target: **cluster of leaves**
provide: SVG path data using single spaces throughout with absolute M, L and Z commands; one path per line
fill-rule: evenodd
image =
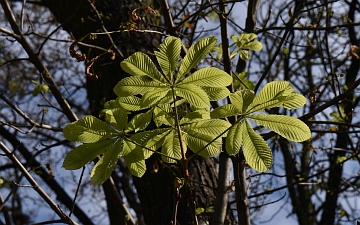
M 284 106 L 289 109 L 301 107 L 307 101 L 303 96 L 295 92 L 290 83 L 283 81 L 277 81 L 269 83 L 256 96 L 252 90 L 243 89 L 231 94 L 226 86 L 231 85 L 233 79 L 229 74 L 215 67 L 208 67 L 193 71 L 198 64 L 215 48 L 217 41 L 215 37 L 207 37 L 200 40 L 188 50 L 187 54 L 180 62 L 181 40 L 174 37 L 167 37 L 155 53 L 160 70 L 147 55 L 139 52 L 135 53 L 121 63 L 121 68 L 131 76 L 122 80 L 115 86 L 114 91 L 119 98 L 108 102 L 101 114 L 105 122 L 91 116 L 86 116 L 78 121 L 68 124 L 64 129 L 64 134 L 67 140 L 84 143 L 68 153 L 63 164 L 63 168 L 72 170 L 80 168 L 101 154 L 100 159 L 92 170 L 91 179 L 92 183 L 102 183 L 109 177 L 120 156 L 123 158 L 132 174 L 140 177 L 146 172 L 145 160 L 155 153 L 161 154 L 163 160 L 168 163 L 174 163 L 184 159 L 184 155 L 188 149 L 201 156 L 210 157 L 217 155 L 222 151 L 222 137 L 226 137 L 226 151 L 232 155 L 238 153 L 242 146 L 247 161 L 251 167 L 259 171 L 267 171 L 271 166 L 273 161 L 271 151 L 265 140 L 251 128 L 248 118 L 278 133 L 288 139 L 294 141 L 303 141 L 310 138 L 310 129 L 298 119 L 287 116 L 253 114 L 268 108 Z M 229 96 L 231 103 L 210 111 L 210 101 L 216 101 Z M 221 119 L 230 116 L 238 116 L 238 120 L 234 124 L 230 124 L 227 120 Z M 129 111 L 140 111 L 132 119 L 128 120 Z M 151 130 L 145 130 L 152 121 L 158 128 Z

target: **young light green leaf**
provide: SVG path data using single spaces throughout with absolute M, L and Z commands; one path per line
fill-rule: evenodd
M 241 147 L 243 144 L 243 130 L 245 126 L 240 122 L 236 122 L 229 130 L 226 139 L 226 152 L 231 155 L 235 155 L 239 152 Z
M 181 50 L 181 46 L 182 44 L 180 39 L 172 36 L 168 36 L 170 37 L 165 38 L 164 43 L 159 45 L 159 51 L 155 51 L 155 54 L 157 58 L 157 60 L 163 72 L 170 82 L 173 78 L 172 74 L 175 70 L 177 66 L 180 55 Z
M 176 79 L 176 83 L 178 83 L 183 77 L 189 73 L 191 69 L 195 67 L 201 60 L 205 58 L 207 54 L 211 52 L 215 46 L 217 41 L 216 37 L 212 36 L 214 37 L 206 37 L 199 40 L 198 42 L 191 46 L 189 50 L 181 63 L 179 70 L 178 75 Z
M 232 77 L 224 71 L 214 67 L 210 67 L 208 68 L 203 68 L 199 70 L 187 77 L 182 81 L 178 84 L 191 84 L 199 86 L 216 87 L 222 87 L 230 85 L 232 81 Z
M 68 170 L 75 170 L 80 168 L 84 166 L 88 163 L 90 162 L 96 157 L 104 152 L 111 146 L 112 146 L 115 141 L 114 139 L 107 139 L 109 140 L 99 141 L 101 142 L 83 144 L 71 150 L 65 157 L 62 167 Z
M 227 97 L 230 93 L 230 92 L 227 87 L 210 87 L 202 86 L 201 88 L 206 92 L 208 96 L 210 101 L 215 101 L 223 99 Z
M 86 143 L 92 143 L 107 139 L 113 136 L 117 132 L 106 123 L 92 116 L 85 116 L 85 117 L 75 122 L 69 124 L 64 128 L 63 132 L 66 139 L 70 141 Z
M 242 60 L 246 60 L 250 58 L 250 54 L 249 51 L 245 50 L 240 50 L 240 57 Z
M 301 107 L 306 104 L 306 98 L 302 95 L 299 93 L 294 92 L 287 96 L 286 98 L 283 102 L 283 104 L 284 108 L 289 109 L 296 109 Z
M 265 108 L 269 108 L 278 107 L 282 105 L 287 96 L 289 96 L 292 92 L 293 94 L 293 88 L 291 84 L 289 82 L 285 81 L 274 81 L 265 85 L 265 86 L 253 100 L 251 104 L 249 106 L 246 113 L 249 113 L 264 110 Z
M 163 155 L 161 157 L 164 162 L 171 163 L 176 163 L 176 161 L 170 158 L 174 158 L 180 160 L 182 157 L 180 143 L 177 132 L 175 130 L 171 130 L 165 138 L 164 142 L 162 146 L 161 152 L 170 157 L 167 157 Z M 183 146 L 185 149 L 186 152 L 186 146 L 184 143 Z
M 307 125 L 300 120 L 296 118 L 288 116 L 282 115 L 268 115 L 259 114 L 253 115 L 247 117 L 266 127 L 269 129 L 274 131 L 279 134 L 285 138 L 295 142 L 305 141 L 311 138 L 311 132 Z
M 211 119 L 212 118 L 223 118 L 233 116 L 240 114 L 241 114 L 241 112 L 235 105 L 231 104 L 227 104 L 222 106 L 221 106 L 217 108 L 210 112 Z
M 263 47 L 261 42 L 257 41 L 252 41 L 254 42 L 250 42 L 244 45 L 243 46 L 244 49 L 248 49 L 254 51 L 260 51 Z
M 209 109 L 210 107 L 210 101 L 205 91 L 199 87 L 195 85 L 189 84 L 185 84 L 187 85 L 179 85 L 175 87 L 176 95 L 182 97 L 187 100 L 190 104 L 200 108 Z
M 156 80 L 163 83 L 167 83 L 166 79 L 163 76 L 157 69 L 155 65 L 149 57 L 143 53 L 139 52 L 136 52 L 120 63 L 121 68 L 126 72 L 134 76 L 147 76 Z
M 170 105 L 159 105 L 156 107 L 154 107 L 153 114 L 153 121 L 154 121 L 156 126 L 159 127 L 164 124 L 168 126 L 172 126 L 174 123 L 174 118 L 171 116 L 172 110 L 169 106 Z
M 245 120 L 245 124 L 246 128 L 243 129 L 243 152 L 246 160 L 249 165 L 254 169 L 260 172 L 264 172 L 270 169 L 272 165 L 273 161 L 272 153 L 269 146 L 263 138 L 250 127 L 249 123 Z
M 164 87 L 164 85 L 156 81 L 155 81 L 147 76 L 134 76 L 132 77 L 128 77 L 123 79 L 119 82 L 117 84 L 114 88 L 114 91 L 117 96 L 121 97 L 125 97 L 134 95 L 139 94 L 144 94 L 154 89 L 155 88 L 159 88 Z
M 110 109 L 105 111 L 105 120 L 111 124 L 114 128 L 120 131 L 124 129 L 127 123 L 127 112 L 125 109 L 119 108 L 113 108 L 115 109 Z
M 129 96 L 125 97 L 119 97 L 116 99 L 119 105 L 123 108 L 129 111 L 138 111 L 142 109 L 143 109 L 140 105 L 140 101 L 142 100 L 138 97 L 134 96 Z
M 91 173 L 91 182 L 94 184 L 101 184 L 107 180 L 110 176 L 118 160 L 118 156 L 121 151 L 122 146 L 121 145 L 121 141 L 118 141 L 108 148 L 104 154 L 96 164 L 93 169 Z
M 125 129 L 125 132 L 129 132 L 132 131 L 136 132 L 140 130 L 144 130 L 149 124 L 151 122 L 152 116 L 152 110 L 148 110 L 146 113 L 142 113 L 135 115 L 127 125 Z

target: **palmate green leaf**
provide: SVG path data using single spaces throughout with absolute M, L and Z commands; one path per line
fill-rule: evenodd
M 244 89 L 246 90 L 241 90 L 230 94 L 229 97 L 232 104 L 238 109 L 240 113 L 244 112 L 246 109 L 252 102 L 255 96 L 254 92 L 251 90 L 250 90 Z
M 226 121 L 222 120 L 205 120 L 185 125 L 181 127 L 182 132 L 184 141 L 189 147 L 193 152 L 197 152 L 213 140 L 222 133 L 226 131 L 231 125 L 231 124 Z M 220 153 L 221 151 L 222 142 L 221 138 L 218 138 L 208 146 L 204 150 L 199 153 L 199 155 L 207 157 L 211 157 L 216 155 Z
M 128 96 L 126 97 L 118 97 L 116 100 L 120 106 L 120 107 L 125 109 L 129 111 L 138 111 L 142 109 L 143 109 L 140 105 L 141 98 L 134 96 Z
M 126 59 L 121 62 L 120 65 L 123 70 L 128 73 L 135 76 L 147 76 L 153 79 L 162 83 L 167 83 L 166 79 L 163 76 L 157 69 L 155 65 L 149 57 L 143 53 L 139 52 L 136 52 L 130 56 Z
M 191 123 L 203 120 L 210 119 L 210 112 L 206 110 L 200 110 L 202 109 L 187 113 L 180 121 L 180 125 L 188 123 Z
M 221 120 L 211 119 L 209 120 L 204 120 L 181 126 L 181 130 L 185 132 L 195 133 L 199 133 L 209 135 L 215 138 L 216 137 L 228 129 L 231 125 L 230 123 L 224 120 Z M 226 136 L 225 134 L 222 136 Z
M 293 93 L 294 88 L 293 87 L 289 82 L 285 81 L 274 81 L 265 85 L 265 87 L 260 91 L 258 95 L 256 95 L 252 102 L 249 106 L 246 112 L 248 114 L 253 112 L 265 110 L 263 109 L 267 108 L 280 107 L 283 103 L 283 102 L 289 95 Z
M 212 157 L 217 155 L 221 153 L 222 142 L 220 138 L 214 141 L 213 142 L 214 137 L 209 135 L 198 133 L 192 132 L 188 133 L 184 131 L 182 136 L 184 141 L 187 145 L 194 153 L 198 153 L 198 155 L 205 157 Z M 212 141 L 213 141 L 210 145 L 208 144 Z M 204 149 L 202 149 L 206 146 L 208 146 Z M 200 152 L 198 151 L 203 150 Z
M 216 87 L 225 87 L 230 85 L 232 81 L 232 77 L 224 71 L 214 67 L 209 67 L 211 68 L 203 68 L 195 72 L 189 76 L 179 83 L 180 84 L 184 85 L 185 84 L 191 84 L 199 86 Z
M 156 107 L 154 107 L 153 114 L 153 120 L 156 126 L 159 127 L 164 124 L 168 126 L 172 126 L 174 123 L 174 118 L 170 115 L 172 112 L 172 110 L 169 105 L 159 105 Z
M 160 66 L 163 72 L 168 79 L 168 80 L 172 81 L 173 77 L 172 74 L 175 70 L 177 66 L 180 55 L 181 50 L 181 46 L 182 44 L 180 39 L 172 36 L 165 38 L 164 43 L 159 45 L 159 51 L 155 51 L 155 55 Z
M 125 129 L 127 122 L 127 112 L 125 109 L 121 108 L 113 108 L 115 109 L 110 109 L 105 111 L 105 120 L 111 124 L 114 128 L 120 131 L 124 129 Z
M 148 92 L 144 95 L 143 96 L 141 100 L 141 107 L 145 108 L 150 107 L 156 104 L 161 100 L 167 95 L 171 96 L 171 91 L 170 87 L 166 87 L 162 88 L 156 88 L 151 91 Z
M 104 154 L 96 164 L 93 169 L 91 173 L 91 182 L 94 184 L 101 184 L 107 180 L 110 176 L 118 160 L 119 153 L 120 153 L 122 149 L 122 145 L 120 140 L 111 145 L 109 148 L 107 148 Z
M 256 115 L 252 115 L 247 117 L 266 127 L 269 129 L 274 131 L 279 134 L 285 138 L 295 142 L 305 141 L 311 138 L 311 132 L 307 125 L 300 120 L 296 118 L 288 116 L 282 115 L 265 115 L 260 114 Z
M 235 105 L 231 104 L 228 104 L 221 106 L 217 108 L 210 112 L 211 119 L 212 118 L 223 118 L 237 115 L 241 113 L 241 112 Z
M 208 96 L 210 101 L 215 101 L 223 99 L 227 97 L 230 93 L 230 92 L 227 87 L 210 87 L 202 86 L 201 88 L 206 92 Z
M 107 139 L 116 135 L 116 131 L 112 128 L 106 123 L 92 116 L 85 116 L 85 117 L 75 122 L 69 124 L 64 128 L 63 132 L 66 139 L 70 141 L 86 143 L 92 143 L 101 141 Z
M 201 39 L 196 43 L 190 47 L 186 55 L 180 65 L 179 71 L 176 79 L 176 83 L 177 83 L 186 75 L 190 72 L 190 70 L 199 64 L 201 60 L 203 60 L 206 56 L 209 53 L 213 50 L 215 46 L 217 41 L 216 37 L 212 36 L 214 37 L 206 37 Z
M 161 157 L 164 162 L 171 163 L 176 163 L 176 161 L 170 158 L 176 158 L 174 159 L 180 160 L 182 157 L 180 143 L 177 132 L 174 130 L 173 130 L 169 132 L 167 136 L 166 136 L 162 146 L 161 152 L 170 157 L 167 157 L 163 155 Z M 184 143 L 183 146 L 186 153 L 186 146 Z
M 158 82 L 154 80 L 147 76 L 135 76 L 131 77 L 128 77 L 123 79 L 119 82 L 117 84 L 114 88 L 114 91 L 117 96 L 121 97 L 125 97 L 140 94 L 144 94 L 154 89 L 155 88 L 159 88 L 164 87 L 164 84 Z
M 226 139 L 226 152 L 230 155 L 235 155 L 239 152 L 241 147 L 243 144 L 243 133 L 244 133 L 243 129 L 246 128 L 241 122 L 236 122 L 229 130 Z
M 124 156 L 123 157 L 127 166 L 129 170 L 134 176 L 141 177 L 145 174 L 146 170 L 146 166 L 144 156 L 142 150 L 143 149 L 136 148 L 128 154 Z
M 115 140 L 113 139 L 107 139 L 109 140 L 100 141 L 95 143 L 91 143 L 83 144 L 71 150 L 65 157 L 62 167 L 68 170 L 75 170 L 80 168 L 84 166 L 88 163 L 92 161 L 94 158 L 103 153 L 110 147 L 114 144 Z
M 147 127 L 151 121 L 152 117 L 152 110 L 149 110 L 145 113 L 140 113 L 134 116 L 127 125 L 125 129 L 125 132 L 129 132 L 133 131 L 136 132 L 140 130 L 144 130 Z
M 296 109 L 301 107 L 306 104 L 306 98 L 302 95 L 299 93 L 294 92 L 287 96 L 286 98 L 283 102 L 283 104 L 284 108 L 289 109 Z
M 243 130 L 243 152 L 246 160 L 249 165 L 254 169 L 260 172 L 264 172 L 270 169 L 273 163 L 273 157 L 270 148 L 264 139 L 250 127 L 249 123 L 245 120 L 245 122 L 244 126 L 246 126 Z
M 196 107 L 207 109 L 209 110 L 210 106 L 210 101 L 205 91 L 201 88 L 195 85 L 189 84 L 185 84 L 183 85 L 179 85 L 175 87 L 176 95 L 182 97 L 187 100 L 190 104 Z

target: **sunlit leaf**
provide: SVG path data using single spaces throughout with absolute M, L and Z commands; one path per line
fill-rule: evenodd
M 163 155 L 161 157 L 164 162 L 171 163 L 176 163 L 176 161 L 170 158 L 174 158 L 180 160 L 182 157 L 180 143 L 177 132 L 174 131 L 176 130 L 171 130 L 165 138 L 164 143 L 163 143 L 161 152 L 170 157 L 167 157 Z M 186 146 L 184 143 L 183 146 L 186 153 Z
M 91 182 L 94 184 L 101 184 L 107 180 L 110 176 L 118 160 L 118 156 L 121 150 L 121 141 L 117 141 L 115 144 L 108 148 L 104 154 L 96 164 L 93 169 L 91 173 Z
M 241 112 L 235 105 L 231 104 L 228 104 L 221 106 L 217 108 L 210 112 L 211 119 L 212 118 L 223 118 L 237 115 L 241 113 Z
M 230 85 L 232 81 L 232 77 L 222 70 L 219 69 L 214 67 L 209 67 L 211 68 L 203 68 L 199 70 L 187 77 L 182 81 L 179 83 L 183 85 L 186 84 L 191 84 L 200 86 L 215 87 L 222 87 Z
M 208 54 L 212 51 L 215 46 L 217 41 L 216 37 L 212 36 L 214 37 L 206 37 L 201 39 L 193 45 L 191 46 L 183 60 L 180 65 L 179 71 L 176 80 L 176 82 L 178 82 L 186 75 L 190 72 L 190 70 L 197 66 L 206 56 Z
M 246 129 L 243 129 L 243 152 L 246 160 L 249 165 L 254 169 L 260 172 L 264 172 L 270 169 L 272 165 L 273 161 L 272 153 L 269 146 L 263 138 L 250 127 L 249 123 L 245 120 L 245 123 Z
M 296 118 L 288 116 L 282 115 L 268 115 L 259 114 L 253 115 L 247 117 L 266 127 L 269 129 L 274 131 L 282 136 L 287 139 L 297 142 L 305 141 L 311 138 L 311 132 L 308 126 L 300 120 Z
M 147 76 L 156 80 L 160 82 L 165 83 L 167 82 L 163 76 L 157 69 L 155 65 L 149 57 L 143 53 L 139 52 L 136 52 L 130 56 L 126 59 L 121 62 L 120 65 L 123 70 L 128 73 L 135 76 Z
M 106 151 L 110 146 L 112 146 L 115 141 L 116 140 L 110 139 L 106 140 L 95 143 L 91 143 L 83 144 L 71 150 L 65 157 L 62 167 L 68 170 L 75 170 L 80 168 L 84 166 L 88 163 L 90 162 L 99 155 Z
M 155 88 L 159 88 L 164 87 L 164 85 L 156 81 L 155 81 L 147 76 L 131 76 L 133 77 L 128 77 L 123 79 L 119 82 L 117 84 L 114 88 L 114 91 L 117 96 L 121 97 L 125 97 L 134 95 L 139 94 L 144 94 L 154 89 Z
M 69 124 L 64 128 L 63 132 L 66 139 L 70 141 L 86 143 L 92 143 L 107 139 L 115 135 L 117 132 L 106 123 L 92 116 L 85 116 L 85 117 L 75 122 Z
M 187 100 L 190 104 L 195 106 L 198 107 L 208 109 L 210 108 L 210 101 L 205 91 L 201 88 L 195 85 L 189 84 L 183 84 L 185 85 L 180 85 L 176 86 L 175 91 L 176 91 L 176 95 L 180 96 Z
M 243 130 L 245 126 L 240 122 L 238 122 L 232 126 L 229 130 L 226 139 L 226 152 L 231 155 L 233 155 L 237 154 L 240 150 L 240 149 L 243 144 Z
M 170 36 L 170 37 L 165 38 L 164 43 L 159 45 L 159 51 L 155 51 L 155 54 L 157 58 L 157 60 L 163 72 L 167 78 L 171 81 L 173 77 L 172 78 L 172 73 L 174 72 L 177 66 L 180 55 L 181 50 L 181 46 L 182 44 L 180 39 L 175 37 Z
M 223 99 L 229 95 L 230 93 L 229 89 L 226 87 L 210 87 L 202 86 L 201 88 L 206 92 L 208 96 L 210 101 L 214 101 Z

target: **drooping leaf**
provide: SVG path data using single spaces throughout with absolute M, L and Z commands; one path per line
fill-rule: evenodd
M 282 115 L 268 115 L 259 114 L 253 115 L 247 117 L 266 127 L 269 129 L 274 131 L 279 134 L 285 138 L 295 142 L 305 141 L 311 138 L 311 132 L 308 126 L 300 120 L 296 118 L 288 116 Z
M 246 160 L 249 165 L 254 169 L 260 172 L 264 172 L 270 169 L 272 165 L 273 161 L 272 153 L 269 146 L 263 138 L 250 127 L 249 123 L 245 120 L 245 122 L 244 126 L 246 126 L 247 127 L 243 129 L 243 152 Z
M 93 169 L 91 173 L 91 182 L 94 184 L 101 184 L 107 180 L 110 176 L 118 160 L 118 156 L 122 149 L 121 141 L 120 140 L 118 141 L 108 148 L 107 148 L 105 153 L 104 154 L 96 164 Z
M 83 144 L 71 150 L 65 157 L 62 167 L 68 170 L 75 170 L 80 168 L 84 166 L 88 163 L 90 162 L 96 157 L 104 152 L 111 146 L 112 146 L 115 141 L 114 139 L 108 139 L 110 140 L 99 141 L 101 142 Z
M 210 107 L 210 101 L 205 91 L 201 88 L 195 85 L 189 84 L 183 84 L 185 85 L 180 85 L 176 86 L 175 91 L 176 91 L 176 95 L 182 97 L 187 100 L 190 104 L 200 108 L 209 109 Z
M 252 102 L 249 106 L 247 110 L 247 114 L 248 113 L 264 110 L 265 108 L 269 108 L 278 107 L 282 105 L 287 96 L 289 96 L 292 92 L 293 94 L 293 88 L 291 84 L 289 82 L 285 81 L 274 81 L 265 85 L 265 87 L 260 91 L 258 95 L 256 95 Z
M 231 104 L 228 104 L 221 106 L 217 108 L 210 112 L 211 119 L 212 118 L 223 118 L 237 115 L 241 113 L 241 112 L 235 105 Z
M 206 92 L 208 96 L 210 101 L 215 101 L 223 99 L 229 95 L 230 93 L 230 91 L 225 87 L 210 87 L 202 86 L 201 88 Z
M 203 68 L 195 72 L 189 76 L 184 79 L 184 80 L 179 83 L 182 84 L 191 84 L 199 86 L 216 87 L 222 87 L 230 85 L 232 81 L 232 77 L 229 75 L 224 71 L 214 67 L 209 67 L 211 68 Z
M 133 77 L 128 77 L 123 79 L 119 82 L 117 84 L 114 88 L 114 91 L 117 96 L 121 97 L 125 97 L 134 95 L 139 94 L 144 94 L 154 89 L 155 88 L 159 88 L 164 87 L 164 85 L 154 80 L 147 76 L 131 76 Z
M 175 37 L 170 36 L 170 37 L 165 38 L 164 43 L 159 45 L 159 51 L 155 51 L 155 54 L 157 58 L 157 60 L 163 72 L 167 78 L 168 78 L 171 82 L 173 78 L 172 74 L 175 70 L 177 66 L 180 55 L 181 50 L 181 46 L 182 44 L 180 39 Z
M 147 76 L 156 80 L 160 82 L 165 83 L 167 82 L 165 78 L 163 76 L 157 69 L 155 65 L 149 57 L 143 53 L 139 52 L 136 52 L 130 56 L 126 59 L 121 62 L 120 65 L 123 70 L 128 73 L 134 76 Z
M 179 82 L 185 75 L 189 73 L 191 69 L 198 65 L 201 60 L 205 58 L 207 54 L 211 52 L 215 46 L 217 41 L 216 37 L 212 36 L 214 37 L 206 37 L 199 40 L 198 42 L 191 46 L 189 50 L 181 63 L 178 74 L 175 82 Z
M 229 129 L 228 134 L 226 138 L 226 152 L 231 155 L 235 155 L 239 152 L 241 147 L 243 144 L 243 130 L 245 126 L 240 122 L 237 122 Z
M 174 158 L 180 160 L 182 157 L 180 143 L 177 132 L 175 130 L 171 130 L 165 138 L 164 142 L 162 146 L 161 152 L 170 157 L 167 157 L 163 155 L 161 157 L 164 162 L 171 163 L 176 163 L 176 161 L 170 158 Z M 186 153 L 186 146 L 184 143 L 183 146 Z
M 134 131 L 136 132 L 140 130 L 144 130 L 149 124 L 151 122 L 152 116 L 152 110 L 149 110 L 145 113 L 140 113 L 134 116 L 127 125 L 125 129 L 126 132 Z
M 306 98 L 302 95 L 299 93 L 294 92 L 287 96 L 286 98 L 283 102 L 283 104 L 284 108 L 289 109 L 296 109 L 301 107 L 306 104 Z
M 141 149 L 136 148 L 136 149 L 132 151 L 128 154 L 123 157 L 127 166 L 132 175 L 139 177 L 142 177 L 146 171 L 146 166 L 144 156 L 142 151 L 141 150 Z
M 117 132 L 106 123 L 92 116 L 85 116 L 85 117 L 75 122 L 69 124 L 64 128 L 63 132 L 66 139 L 70 141 L 86 143 L 92 143 L 107 139 L 115 135 Z

